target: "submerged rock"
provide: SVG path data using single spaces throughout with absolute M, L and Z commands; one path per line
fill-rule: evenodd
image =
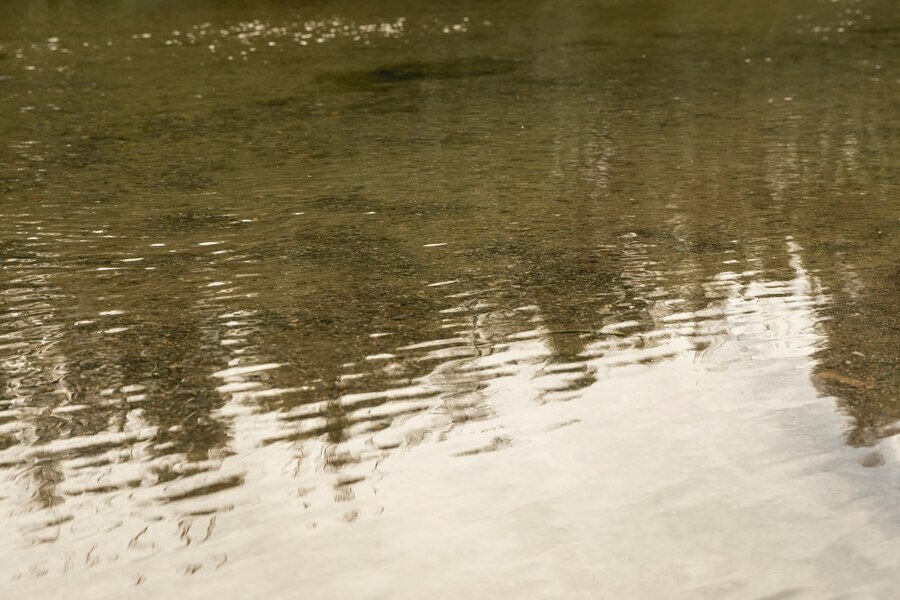
M 384 66 L 373 69 L 333 72 L 323 76 L 323 80 L 330 80 L 342 87 L 351 88 L 367 88 L 423 80 L 450 80 L 506 74 L 515 70 L 521 62 L 518 61 L 491 57 L 472 57 L 448 61 L 407 62 Z

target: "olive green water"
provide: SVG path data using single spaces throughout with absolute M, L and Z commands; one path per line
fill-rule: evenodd
M 900 15 L 893 0 L 456 2 L 8 1 L 0 7 L 0 594 L 12 598 L 887 598 L 900 586 L 900 384 L 897 373 L 900 186 Z

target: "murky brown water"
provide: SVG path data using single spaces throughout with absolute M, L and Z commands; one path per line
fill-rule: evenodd
M 719 2 L 353 2 L 73 1 L 4 1 L 0 30 L 0 591 L 8 598 L 588 598 L 887 598 L 900 586 L 900 382 L 897 369 L 900 188 L 900 18 L 894 0 Z

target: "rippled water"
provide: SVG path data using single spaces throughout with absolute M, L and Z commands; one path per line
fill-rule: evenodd
M 892 0 L 755 2 L 358 2 L 117 2 L 11 0 L 0 23 L 0 536 L 0 588 L 9 598 L 483 598 L 887 598 L 900 586 L 898 291 L 900 17 Z

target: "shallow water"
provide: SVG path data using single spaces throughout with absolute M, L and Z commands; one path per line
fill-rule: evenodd
M 417 2 L 265 2 L 35 1 L 5 1 L 0 26 L 0 487 L 0 588 L 12 597 L 347 598 L 884 598 L 900 585 L 898 310 L 900 17 L 892 0 L 761 2 Z

